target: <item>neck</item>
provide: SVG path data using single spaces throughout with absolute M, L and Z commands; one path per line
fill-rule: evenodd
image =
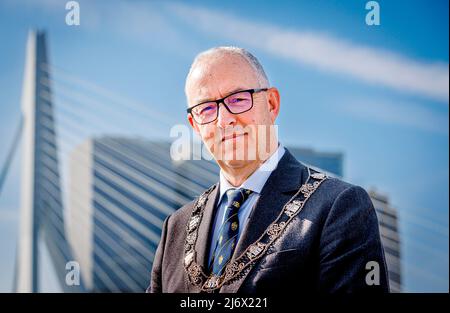
M 255 161 L 238 167 L 236 166 L 228 166 L 224 164 L 222 165 L 219 164 L 224 175 L 227 180 L 232 186 L 237 187 L 243 184 L 247 179 L 252 174 L 261 166 L 262 162 Z
M 271 157 L 278 147 L 278 143 L 277 145 L 271 148 L 267 158 L 263 160 L 259 160 L 247 161 L 242 163 L 236 164 L 226 163 L 222 161 L 218 161 L 218 165 L 219 165 L 221 169 L 223 174 L 227 180 L 232 186 L 237 187 L 243 184 L 265 161 Z

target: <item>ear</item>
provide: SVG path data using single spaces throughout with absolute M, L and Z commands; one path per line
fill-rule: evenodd
M 268 91 L 268 99 L 269 113 L 271 117 L 273 123 L 274 123 L 279 113 L 280 105 L 280 95 L 278 89 L 274 87 L 271 87 Z
M 199 129 L 197 124 L 193 119 L 192 115 L 188 113 L 187 116 L 187 118 L 191 126 L 197 134 L 198 132 L 199 134 Z

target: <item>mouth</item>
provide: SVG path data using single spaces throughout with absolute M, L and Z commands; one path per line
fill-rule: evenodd
M 247 133 L 243 133 L 241 134 L 234 134 L 222 137 L 222 142 L 226 141 L 227 140 L 231 140 L 235 139 L 239 137 L 243 137 L 243 136 L 247 135 Z

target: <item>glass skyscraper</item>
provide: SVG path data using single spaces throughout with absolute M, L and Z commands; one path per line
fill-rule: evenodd
M 381 238 L 384 248 L 386 260 L 388 267 L 390 286 L 392 292 L 401 292 L 401 269 L 400 246 L 400 241 L 398 229 L 398 219 L 396 210 L 392 207 L 390 205 L 387 197 L 373 190 L 369 190 L 369 194 L 375 207 L 379 223 Z
M 343 154 L 334 152 L 321 152 L 311 149 L 295 147 L 288 147 L 289 150 L 294 157 L 306 165 L 314 166 L 322 170 L 334 175 L 338 177 L 343 177 Z
M 165 218 L 177 209 L 191 200 L 216 181 L 218 170 L 216 166 L 209 161 L 179 163 L 171 160 L 169 152 L 170 144 L 163 142 L 153 142 L 137 139 L 105 138 L 86 141 L 72 153 L 70 162 L 69 211 L 69 230 L 70 238 L 86 287 L 93 291 L 127 291 L 142 292 L 148 286 L 152 261 L 160 238 L 161 228 Z

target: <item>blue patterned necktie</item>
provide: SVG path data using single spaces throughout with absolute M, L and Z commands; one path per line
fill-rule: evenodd
M 230 189 L 226 192 L 227 198 L 227 205 L 225 211 L 225 219 L 220 229 L 218 239 L 216 243 L 213 259 L 211 263 L 211 272 L 215 275 L 220 276 L 229 260 L 233 254 L 237 240 L 239 225 L 238 213 L 239 209 L 249 197 L 252 192 L 251 190 L 243 189 Z

